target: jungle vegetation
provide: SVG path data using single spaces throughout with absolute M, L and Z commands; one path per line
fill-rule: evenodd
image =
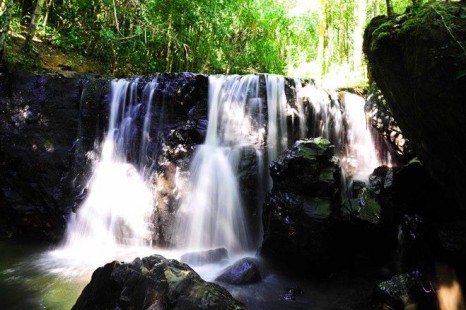
M 199 0 L 56 0 L 0 0 L 0 49 L 5 61 L 16 56 L 7 49 L 13 38 L 24 38 L 24 52 L 34 56 L 41 52 L 34 47 L 39 42 L 44 42 L 66 53 L 75 53 L 96 61 L 107 69 L 107 73 L 115 75 L 150 74 L 157 72 L 176 72 L 187 71 L 203 73 L 243 73 L 264 72 L 293 76 L 318 78 L 337 74 L 348 75 L 350 79 L 363 77 L 362 35 L 364 27 L 372 17 L 382 14 L 402 13 L 414 1 L 410 0 Z

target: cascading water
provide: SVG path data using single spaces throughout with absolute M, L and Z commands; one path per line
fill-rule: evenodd
M 260 75 L 249 75 L 247 76 L 211 76 L 209 80 L 209 122 L 205 143 L 197 148 L 191 167 L 191 189 L 179 211 L 180 225 L 184 230 L 179 236 L 185 246 L 197 249 L 201 248 L 224 247 L 233 252 L 250 250 L 254 239 L 248 227 L 237 177 L 237 168 L 241 159 L 241 150 L 251 146 L 255 148 L 257 164 L 256 176 L 260 191 L 265 191 L 263 177 L 269 162 L 277 158 L 281 151 L 288 147 L 287 113 L 288 109 L 285 94 L 285 85 L 283 76 L 265 75 L 266 91 L 266 105 L 263 104 L 264 99 L 259 96 Z M 264 145 L 267 149 L 267 160 L 264 160 Z M 259 198 L 264 196 L 259 193 Z
M 267 144 L 269 160 L 275 160 L 281 152 L 288 147 L 287 116 L 287 101 L 285 93 L 285 86 L 283 76 L 273 75 L 266 76 L 267 97 L 268 121 Z
M 150 232 L 148 228 L 148 220 L 153 210 L 154 204 L 154 193 L 140 172 L 144 169 L 147 154 L 147 142 L 149 138 L 150 116 L 154 90 L 157 84 L 155 80 L 147 84 L 144 104 L 137 102 L 137 81 L 118 80 L 111 83 L 111 94 L 109 124 L 108 131 L 102 144 L 100 157 L 94 164 L 93 173 L 88 185 L 87 196 L 76 213 L 70 217 L 63 247 L 52 253 L 60 257 L 69 257 L 82 262 L 86 262 L 92 265 L 98 262 L 115 259 L 122 248 L 138 247 L 150 244 L 151 240 Z M 128 158 L 139 152 L 140 167 L 139 171 L 134 164 L 128 162 Z M 136 119 L 145 110 L 143 129 L 139 131 Z M 140 132 L 141 138 L 137 139 Z M 140 145 L 136 144 L 139 139 Z
M 178 211 L 177 228 L 173 237 L 175 245 L 184 249 L 196 249 L 225 247 L 234 253 L 254 249 L 257 245 L 250 227 L 250 219 L 245 207 L 238 178 L 238 168 L 246 150 L 252 149 L 257 162 L 254 176 L 259 190 L 256 208 L 260 209 L 261 199 L 270 188 L 268 169 L 269 162 L 278 158 L 279 154 L 289 146 L 290 138 L 289 128 L 295 117 L 299 119 L 299 134 L 302 138 L 306 133 L 307 115 L 310 107 L 305 107 L 302 98 L 306 97 L 314 113 L 314 129 L 308 131 L 311 136 L 323 136 L 329 139 L 341 150 L 340 156 L 346 169 L 352 168 L 352 174 L 369 174 L 378 164 L 370 134 L 364 122 L 364 102 L 361 97 L 345 93 L 342 101 L 346 104 L 343 110 L 335 95 L 312 84 L 302 89 L 300 80 L 294 80 L 297 93 L 295 106 L 290 108 L 285 95 L 285 78 L 277 75 L 249 75 L 245 76 L 209 76 L 209 121 L 204 144 L 198 146 L 191 163 L 189 184 L 182 198 L 182 203 Z M 66 241 L 62 253 L 81 252 L 84 247 L 98 253 L 97 248 L 111 254 L 113 248 L 150 244 L 149 219 L 155 205 L 154 192 L 142 175 L 150 162 L 147 152 L 151 133 L 152 106 L 157 85 L 157 78 L 145 85 L 142 104 L 137 102 L 137 80 L 133 82 L 122 80 L 112 82 L 112 94 L 108 132 L 103 143 L 100 159 L 96 162 L 87 197 L 76 215 L 70 219 L 66 235 Z M 260 94 L 261 78 L 266 91 Z M 132 159 L 139 168 L 128 162 L 128 158 Z M 137 118 L 144 120 L 138 126 Z
M 331 141 L 336 146 L 336 155 L 340 158 L 342 166 L 347 174 L 354 177 L 365 179 L 377 167 L 383 164 L 390 165 L 394 165 L 389 154 L 383 154 L 387 150 L 379 150 L 373 139 L 371 125 L 366 122 L 365 105 L 365 101 L 363 97 L 347 92 L 341 92 L 338 94 L 332 91 L 317 87 L 313 84 L 309 84 L 301 90 L 300 96 L 308 100 L 312 108 L 313 119 L 311 127 L 311 136 L 321 136 Z
M 344 167 L 354 175 L 368 176 L 374 169 L 382 164 L 376 153 L 376 147 L 371 132 L 371 125 L 366 123 L 366 117 L 364 109 L 365 101 L 363 97 L 344 91 L 342 100 L 345 104 L 345 113 L 346 119 L 349 125 L 346 132 L 346 153 L 343 158 L 342 163 Z
M 191 189 L 180 209 L 179 213 L 182 230 L 180 236 L 184 246 L 195 249 L 215 247 L 225 247 L 234 252 L 250 248 L 250 240 L 244 217 L 244 212 L 235 173 L 238 158 L 235 154 L 236 149 L 254 142 L 259 143 L 263 139 L 259 130 L 254 131 L 259 134 L 253 137 L 252 124 L 248 113 L 247 106 L 248 101 L 258 98 L 258 76 L 210 76 L 209 81 L 209 121 L 205 143 L 196 150 L 191 167 Z M 262 127 L 260 121 L 256 126 Z

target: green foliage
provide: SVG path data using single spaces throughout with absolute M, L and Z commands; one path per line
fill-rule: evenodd
M 384 39 L 389 37 L 390 36 L 395 32 L 395 28 L 396 24 L 393 20 L 387 20 L 387 21 L 383 23 L 378 27 L 374 30 L 373 35 L 374 39 L 372 44 L 371 46 L 371 50 L 376 50 L 381 43 L 382 43 Z
M 188 71 L 207 73 L 245 73 L 264 72 L 282 74 L 297 74 L 301 77 L 316 77 L 321 71 L 324 75 L 337 68 L 348 66 L 351 72 L 362 70 L 360 38 L 364 24 L 357 18 L 361 15 L 366 22 L 375 16 L 384 13 L 385 0 L 370 0 L 361 5 L 362 1 L 352 0 L 299 1 L 295 0 L 223 0 L 213 1 L 169 0 L 64 0 L 60 1 L 46 1 L 49 6 L 43 8 L 38 31 L 42 38 L 66 52 L 77 52 L 98 62 L 109 69 L 114 75 L 147 74 L 162 72 Z M 24 32 L 24 22 L 28 19 L 20 7 L 22 1 L 15 1 L 12 28 L 16 33 Z M 317 55 L 318 51 L 320 18 L 324 18 L 326 27 L 322 55 Z M 399 13 L 405 10 L 411 0 L 393 0 L 394 11 Z M 310 2 L 314 6 L 306 10 L 296 5 Z M 301 69 L 306 64 L 308 69 Z

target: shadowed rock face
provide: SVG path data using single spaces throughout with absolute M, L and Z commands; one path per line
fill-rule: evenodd
M 103 79 L 65 79 L 52 75 L 35 75 L 23 72 L 14 72 L 3 75 L 0 79 L 0 235 L 26 238 L 30 240 L 58 240 L 65 226 L 65 215 L 72 207 L 75 199 L 82 189 L 82 185 L 88 177 L 88 167 L 90 163 L 89 151 L 93 150 L 95 140 L 102 132 L 105 121 L 105 94 L 107 90 L 107 81 Z
M 115 261 L 97 269 L 93 274 L 91 282 L 84 289 L 73 308 L 77 310 L 82 309 L 239 309 L 246 309 L 244 305 L 234 299 L 228 291 L 216 284 L 204 281 L 198 274 L 187 265 L 174 260 L 170 260 L 158 255 L 153 255 L 142 259 L 138 258 L 130 263 L 119 263 Z
M 442 185 L 448 196 L 455 201 L 454 208 L 466 212 L 466 196 L 464 176 L 466 172 L 466 56 L 466 5 L 462 3 L 441 3 L 430 4 L 412 10 L 401 16 L 388 17 L 380 16 L 373 19 L 366 29 L 364 36 L 364 51 L 368 58 L 371 75 L 383 93 L 400 127 L 411 142 L 414 152 L 418 154 L 435 179 Z

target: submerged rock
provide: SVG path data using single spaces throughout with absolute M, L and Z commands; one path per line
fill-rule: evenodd
M 262 279 L 258 266 L 258 262 L 256 258 L 246 257 L 241 259 L 225 269 L 220 276 L 218 276 L 215 280 L 220 282 L 224 282 L 230 284 L 241 285 L 255 283 L 260 282 Z
M 93 274 L 91 282 L 86 286 L 73 307 L 74 310 L 103 309 L 247 309 L 244 305 L 234 299 L 228 291 L 218 285 L 204 281 L 198 274 L 187 265 L 174 260 L 166 259 L 158 254 L 140 259 L 136 258 L 132 263 L 120 263 L 115 261 L 97 269 Z
M 185 253 L 180 257 L 180 261 L 192 265 L 202 265 L 206 264 L 217 263 L 223 260 L 228 259 L 228 253 L 227 249 L 223 248 L 213 249 L 204 251 Z

